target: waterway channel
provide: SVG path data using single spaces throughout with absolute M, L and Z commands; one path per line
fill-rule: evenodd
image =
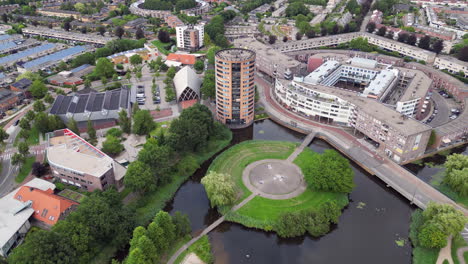
M 350 195 L 350 204 L 344 211 L 339 222 L 330 233 L 318 239 L 307 236 L 290 239 L 281 239 L 272 233 L 246 228 L 240 225 L 231 223 L 224 223 L 209 234 L 215 257 L 215 263 L 227 263 L 232 264 L 245 263 L 266 264 L 285 263 L 292 264 L 329 263 L 392 264 L 397 263 L 402 264 L 411 263 L 411 255 L 412 249 L 408 239 L 410 216 L 415 208 L 404 198 L 396 192 L 386 186 L 378 179 L 368 174 L 357 165 L 352 163 L 355 174 L 356 187 Z M 210 207 L 209 202 L 203 187 L 200 182 L 212 160 L 205 163 L 189 180 L 182 185 L 175 195 L 172 201 L 168 203 L 165 209 L 170 212 L 180 211 L 187 214 L 191 220 L 193 231 L 199 232 L 219 217 L 218 213 Z M 283 127 L 269 120 L 263 120 L 246 129 L 235 131 L 234 135 L 233 144 L 252 139 L 276 140 L 300 142 L 305 136 L 296 132 Z M 321 152 L 332 147 L 324 141 L 315 138 L 309 147 L 314 151 Z M 396 240 L 405 240 L 405 245 L 401 247 L 397 245 Z

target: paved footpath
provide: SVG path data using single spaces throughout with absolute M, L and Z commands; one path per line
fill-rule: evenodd
M 447 243 L 446 247 L 440 249 L 440 250 L 436 264 L 443 264 L 445 260 L 447 260 L 449 264 L 453 264 L 453 260 L 451 254 L 451 250 L 452 236 L 449 236 L 447 239 Z
M 462 247 L 457 250 L 457 257 L 459 261 L 460 264 L 466 264 L 464 256 L 465 251 L 466 252 L 468 252 L 468 247 Z
M 201 234 L 195 237 L 185 244 L 175 252 L 175 254 L 171 257 L 167 263 L 169 264 L 173 264 L 178 257 L 193 244 L 203 236 L 207 234 L 222 223 L 225 219 L 225 216 L 223 216 L 217 220 L 209 226 L 203 230 Z M 240 203 L 234 206 L 231 210 L 233 212 L 237 210 L 243 206 L 257 195 L 257 193 L 253 193 L 245 199 Z

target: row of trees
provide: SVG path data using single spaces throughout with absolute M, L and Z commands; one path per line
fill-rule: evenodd
M 462 213 L 454 208 L 450 205 L 432 203 L 431 201 L 424 212 L 418 211 L 413 215 L 410 233 L 410 239 L 415 247 L 419 246 L 425 248 L 444 248 L 447 244 L 447 239 L 449 235 L 457 236 L 463 229 L 468 220 Z
M 438 54 L 443 50 L 443 40 L 435 38 L 433 40 L 430 36 L 426 35 L 418 40 L 416 34 L 411 34 L 404 32 L 398 34 L 397 40 L 400 42 L 415 46 L 417 45 L 420 48 L 433 51 Z M 387 31 L 387 27 L 383 26 L 378 29 L 376 33 L 377 35 L 386 37 L 390 39 L 394 39 L 394 31 Z M 370 22 L 367 26 L 367 31 L 370 33 L 374 33 L 376 26 L 375 22 Z
M 90 263 L 90 260 L 97 254 L 101 245 L 112 244 L 121 247 L 126 244 L 134 226 L 133 212 L 122 204 L 119 193 L 112 188 L 103 192 L 98 191 L 89 194 L 76 210 L 71 213 L 65 220 L 61 220 L 49 230 L 51 231 L 41 230 L 31 233 L 23 244 L 14 249 L 8 259 L 9 263 L 62 263 L 67 264 Z
M 134 229 L 132 238 L 130 242 L 129 256 L 124 263 L 130 264 L 153 263 L 158 263 L 159 258 L 173 245 L 173 243 L 191 233 L 191 229 L 190 222 L 187 215 L 177 212 L 172 216 L 163 211 L 159 211 L 147 228 L 139 226 Z
M 166 85 L 164 89 L 165 89 L 166 96 L 165 97 L 166 102 L 168 102 L 172 101 L 176 99 L 175 87 L 174 86 L 173 79 L 175 76 L 176 72 L 176 68 L 173 66 L 169 67 L 169 68 L 166 73 L 166 77 L 164 81 L 165 85 Z
M 295 212 L 290 212 L 282 214 L 276 223 L 274 229 L 280 237 L 294 237 L 304 235 L 306 232 L 312 236 L 317 237 L 323 236 L 330 231 L 331 224 L 337 224 L 339 217 L 341 214 L 341 208 L 334 202 L 327 202 L 319 208 L 315 210 L 307 210 Z
M 170 177 L 175 173 L 183 173 L 190 168 L 199 166 L 194 159 L 184 158 L 183 162 L 179 162 L 185 153 L 192 153 L 202 150 L 207 144 L 209 139 L 225 138 L 222 125 L 214 121 L 209 109 L 203 105 L 197 104 L 189 108 L 183 110 L 181 114 L 177 119 L 173 120 L 167 132 L 161 128 L 154 138 L 150 138 L 139 153 L 137 161 L 133 162 L 129 166 L 124 180 L 127 187 L 134 191 L 145 192 L 152 190 L 170 181 Z M 137 114 L 147 112 L 140 109 L 134 116 L 134 131 L 138 119 Z M 152 122 L 151 116 L 145 118 L 145 124 Z

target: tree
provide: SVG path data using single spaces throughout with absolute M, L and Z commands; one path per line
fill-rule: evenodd
M 124 133 L 130 134 L 131 132 L 131 121 L 126 110 L 124 109 L 122 109 L 119 113 L 119 123 L 120 127 Z
M 135 54 L 131 56 L 130 59 L 130 63 L 135 66 L 136 65 L 137 65 L 141 64 L 143 60 L 141 56 L 137 54 Z
M 135 33 L 135 38 L 138 39 L 144 39 L 145 37 L 144 31 L 140 28 L 142 27 L 138 27 Z
M 214 70 L 210 69 L 206 71 L 205 72 L 205 73 L 202 84 L 201 91 L 203 95 L 204 98 L 210 97 L 208 98 L 214 98 L 216 94 L 215 85 L 215 74 Z
M 115 29 L 114 34 L 120 39 L 121 39 L 125 32 L 123 28 L 119 26 Z
M 39 162 L 34 162 L 32 165 L 32 174 L 38 177 L 41 177 L 47 170 L 46 166 L 43 164 Z
M 445 183 L 458 193 L 463 196 L 468 196 L 468 156 L 461 154 L 453 154 L 448 156 L 446 161 L 444 165 L 446 168 L 444 182 Z
M 44 98 L 44 101 L 49 104 L 52 104 L 54 102 L 54 98 L 48 93 L 47 93 Z M 34 112 L 30 112 L 33 113 L 34 115 Z
M 168 78 L 173 79 L 175 76 L 176 72 L 176 68 L 173 66 L 171 66 L 167 71 L 166 75 Z
M 203 61 L 201 60 L 197 60 L 194 65 L 194 69 L 198 72 L 200 72 L 204 70 L 204 66 L 205 66 Z
M 124 180 L 125 186 L 134 191 L 144 193 L 148 191 L 153 189 L 156 185 L 155 178 L 152 171 L 150 166 L 138 160 L 131 163 L 128 167 Z
M 11 163 L 14 165 L 17 165 L 21 163 L 24 163 L 25 157 L 19 153 L 14 153 L 11 159 Z
M 0 128 L 0 141 L 2 142 L 7 139 L 9 138 L 9 134 L 2 128 Z
M 36 100 L 33 105 L 33 108 L 36 113 L 45 111 L 46 107 L 45 106 L 41 100 Z
M 181 151 L 195 151 L 208 142 L 208 139 L 213 132 L 214 125 L 212 113 L 206 106 L 200 104 L 196 104 L 193 106 L 183 110 L 180 116 L 171 123 L 169 130 L 170 134 L 168 138 L 168 143 L 174 150 Z
M 468 61 L 468 46 L 464 46 L 466 47 L 461 48 L 458 53 L 457 57 L 462 61 Z
M 8 20 L 8 15 L 5 13 L 3 13 L 2 16 L 2 21 L 6 24 L 7 24 L 9 19 Z
M 283 42 L 287 42 L 288 41 L 288 37 L 286 36 L 283 37 Z
M 31 128 L 29 121 L 26 119 L 24 118 L 20 120 L 19 125 L 21 129 L 26 130 L 30 130 Z
M 46 94 L 48 90 L 45 84 L 40 80 L 34 80 L 31 85 L 29 89 L 29 90 L 31 94 L 34 98 L 39 99 L 43 98 Z
M 18 132 L 18 137 L 26 140 L 29 136 L 30 135 L 29 130 L 21 129 L 19 133 Z
M 434 42 L 433 47 L 433 51 L 437 54 L 438 54 L 442 51 L 444 46 L 443 41 L 444 40 L 436 40 L 438 41 Z
M 168 32 L 164 30 L 159 30 L 158 34 L 158 38 L 161 42 L 165 43 L 169 43 L 171 39 L 170 40 L 170 36 Z
M 278 38 L 274 35 L 270 35 L 269 38 L 269 44 L 273 44 L 271 45 L 275 44 L 275 43 L 277 39 Z
M 427 51 L 430 47 L 431 38 L 430 37 L 426 35 L 427 36 L 421 37 L 419 41 L 418 46 L 419 47 L 423 49 L 427 49 Z
M 100 35 L 103 36 L 104 36 L 105 32 L 106 32 L 106 28 L 104 26 L 100 26 L 98 27 L 97 28 L 97 33 L 98 31 Z
M 299 32 L 297 32 L 295 38 L 296 36 L 296 40 L 301 40 L 303 35 L 303 34 Z
M 142 135 L 147 135 L 155 128 L 155 124 L 152 117 L 150 112 L 147 110 L 139 110 L 134 114 L 133 119 L 133 131 L 135 134 Z
M 146 236 L 147 232 L 145 228 L 141 226 L 139 226 L 135 228 L 133 232 L 133 235 L 130 241 L 130 247 L 129 251 L 131 251 L 136 248 L 138 247 L 138 243 L 140 238 L 144 236 Z
M 93 75 L 98 76 L 102 76 L 107 78 L 111 78 L 116 72 L 114 68 L 114 65 L 106 58 L 99 58 L 97 61 L 95 69 L 93 71 Z
M 392 31 L 388 31 L 386 35 L 386 37 L 390 39 L 394 39 L 394 32 Z
M 310 30 L 305 33 L 308 39 L 309 38 L 314 38 L 316 34 L 314 30 L 312 29 Z
M 327 150 L 322 154 L 318 154 L 311 152 L 307 155 L 310 155 L 307 163 L 303 164 L 303 172 L 309 187 L 315 190 L 349 193 L 350 193 L 354 187 L 353 178 L 353 172 L 349 164 L 349 161 L 335 151 L 333 150 Z
M 446 163 L 445 161 L 444 166 L 446 169 L 446 174 L 450 174 L 452 171 L 457 170 L 461 170 L 468 167 L 468 156 L 467 156 L 463 154 L 459 154 L 455 153 L 456 154 L 449 155 L 447 158 Z
M 418 239 L 423 247 L 428 248 L 442 248 L 446 246 L 447 242 L 447 236 L 436 224 L 430 223 L 431 224 L 424 225 L 421 229 L 419 234 Z
M 274 228 L 278 235 L 278 236 L 287 238 L 290 237 L 294 237 L 303 235 L 306 231 L 305 225 L 304 224 L 304 220 L 302 216 L 299 212 L 288 212 L 290 213 L 285 213 L 280 216 L 276 223 Z
M 164 229 L 156 224 L 153 220 L 148 227 L 148 237 L 152 240 L 155 245 L 157 249 L 157 252 L 164 252 L 169 246 L 170 241 L 166 238 Z
M 406 42 L 410 45 L 414 45 L 415 44 L 410 44 L 412 43 L 408 41 L 412 39 L 412 37 L 407 33 L 402 33 L 398 34 L 398 36 L 397 40 L 400 42 Z M 414 35 L 413 33 L 412 35 Z
M 168 242 L 171 243 L 175 240 L 176 236 L 176 227 L 173 222 L 171 217 L 167 212 L 163 211 L 159 211 L 155 216 L 153 220 L 154 223 L 161 228 L 164 232 L 165 237 Z
M 41 113 L 37 113 L 34 119 L 34 124 L 41 133 L 45 133 L 49 131 L 49 119 L 46 113 L 44 112 L 39 112 Z
M 138 154 L 138 160 L 150 166 L 155 173 L 161 175 L 167 175 L 171 167 L 172 153 L 172 149 L 165 145 L 159 145 L 156 143 L 151 142 L 147 142 L 142 150 Z
M 385 36 L 387 29 L 385 26 L 383 26 L 379 28 L 377 32 L 377 35 L 381 36 Z
M 80 135 L 80 133 L 79 129 L 77 125 L 77 122 L 73 119 L 75 118 L 71 118 L 67 124 L 67 128 L 71 130 L 73 132 L 78 135 Z
M 20 142 L 18 145 L 18 151 L 21 155 L 26 156 L 29 154 L 29 147 L 28 143 L 24 142 Z
M 191 226 L 190 221 L 187 215 L 188 214 L 182 214 L 181 212 L 177 211 L 172 218 L 173 218 L 173 222 L 175 226 L 175 229 L 176 237 L 181 238 L 179 237 L 183 237 L 186 235 L 190 234 L 191 230 Z
M 102 144 L 102 151 L 109 155 L 114 156 L 118 154 L 124 150 L 124 146 L 120 143 L 120 139 L 117 138 L 111 135 L 107 136 L 106 135 L 106 139 Z
M 306 15 L 310 12 L 308 8 L 301 2 L 292 2 L 294 3 L 289 4 L 285 11 L 286 16 L 289 17 L 293 17 L 300 14 Z
M 89 138 L 89 142 L 93 145 L 96 145 L 97 141 L 97 138 L 96 131 L 91 120 L 88 120 L 87 123 L 87 133 Z
M 130 264 L 149 264 L 154 263 L 147 259 L 148 258 L 144 255 L 146 254 L 139 248 L 136 248 L 130 252 L 128 257 L 125 263 Z
M 106 136 L 110 136 L 109 135 L 113 136 L 117 138 L 120 138 L 122 135 L 122 130 L 119 129 L 114 127 L 114 128 L 109 129 L 106 133 Z
M 376 24 L 374 22 L 370 22 L 366 27 L 366 29 L 369 33 L 373 33 L 374 32 L 376 28 Z
M 204 186 L 210 201 L 212 207 L 230 205 L 236 200 L 236 186 L 231 176 L 227 174 L 222 173 L 218 173 L 214 171 L 210 171 L 206 176 L 202 178 L 201 182 Z
M 138 241 L 138 248 L 141 249 L 144 255 L 145 260 L 149 263 L 157 263 L 157 250 L 152 240 L 151 240 L 145 235 L 143 235 Z
M 70 31 L 71 27 L 70 22 L 69 21 L 65 21 L 63 24 L 63 27 L 65 31 Z

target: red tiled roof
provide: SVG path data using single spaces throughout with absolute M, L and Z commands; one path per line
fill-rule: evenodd
M 178 54 L 172 53 L 167 56 L 167 60 L 181 62 L 182 64 L 191 65 L 195 64 L 196 60 L 196 58 L 194 55 L 186 54 Z
M 47 224 L 52 226 L 57 222 L 62 214 L 73 205 L 77 205 L 78 203 L 59 196 L 53 194 L 53 190 L 49 189 L 45 191 L 35 188 L 26 186 L 22 186 L 19 191 L 15 194 L 14 199 L 24 202 L 31 201 L 32 203 L 32 208 L 36 211 L 33 215 L 34 218 Z

